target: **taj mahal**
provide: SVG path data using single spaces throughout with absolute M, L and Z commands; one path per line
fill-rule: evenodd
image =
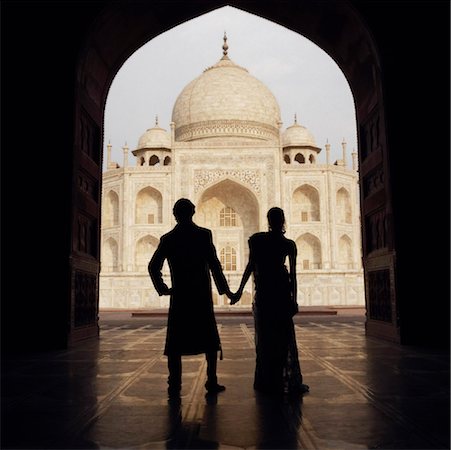
M 236 64 L 229 58 L 227 40 L 224 36 L 223 55 L 218 62 L 205 70 L 182 90 L 173 106 L 171 123 L 167 129 L 162 128 L 156 118 L 154 126 L 143 133 L 134 149 L 123 147 L 123 165 L 111 160 L 112 145 L 107 144 L 107 159 L 102 186 L 101 263 L 99 286 L 100 309 L 148 309 L 169 307 L 169 296 L 159 297 L 152 284 L 147 271 L 149 261 L 159 242 L 159 238 L 176 224 L 171 210 L 176 200 L 182 197 L 190 199 L 196 206 L 194 222 L 212 230 L 217 253 L 232 291 L 237 289 L 248 258 L 248 237 L 257 231 L 267 231 L 266 212 L 275 205 L 283 208 L 286 218 L 286 236 L 297 243 L 298 302 L 302 306 L 364 306 L 364 287 L 361 257 L 361 235 L 357 155 L 354 151 L 348 160 L 346 141 L 342 141 L 342 158 L 335 161 L 330 160 L 330 143 L 325 143 L 325 162 L 318 161 L 321 150 L 311 132 L 294 118 L 293 124 L 283 130 L 278 102 L 268 88 L 244 68 Z M 253 288 L 251 278 L 239 303 L 232 308 L 247 308 L 252 304 Z M 225 306 L 229 303 L 226 295 L 219 295 L 213 286 L 214 306 Z M 169 269 L 165 267 L 164 272 L 169 284 Z

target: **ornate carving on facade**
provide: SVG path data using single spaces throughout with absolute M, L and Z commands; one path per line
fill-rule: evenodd
M 268 144 L 268 141 L 258 140 L 248 137 L 245 138 L 240 136 L 225 136 L 220 140 L 214 140 L 213 143 L 210 139 L 191 141 L 175 141 L 173 149 L 181 149 L 185 150 L 194 149 L 199 149 L 203 148 L 208 149 L 212 147 L 219 148 L 223 147 L 235 149 L 238 151 L 244 148 L 255 150 L 253 149 L 267 148 Z M 278 143 L 278 137 L 271 140 Z
M 364 198 L 366 198 L 372 194 L 384 188 L 384 173 L 383 169 L 380 164 L 377 168 L 367 174 L 363 178 L 363 190 Z
M 252 190 L 258 194 L 260 193 L 260 176 L 258 171 L 254 170 L 223 170 L 219 169 L 217 170 L 196 170 L 194 180 L 194 189 L 196 193 L 202 189 L 223 179 L 228 178 L 235 179 L 249 186 Z
M 389 269 L 385 269 L 368 272 L 368 288 L 369 310 L 369 318 L 375 320 L 379 320 L 392 323 L 391 291 L 390 284 L 390 273 Z
M 89 325 L 95 323 L 97 319 L 97 278 L 95 274 L 88 273 L 86 272 L 76 271 L 74 277 L 74 288 L 75 294 L 74 299 L 74 326 L 77 327 Z
M 112 238 L 118 242 L 119 242 L 120 233 L 116 230 L 112 231 L 109 230 L 102 232 L 102 238 L 103 242 L 105 242 L 109 239 Z
M 313 236 L 317 237 L 321 244 L 322 236 L 322 230 L 318 230 L 318 227 L 312 226 L 303 226 L 298 224 L 295 228 L 301 228 L 302 231 L 299 231 L 297 236 L 295 240 L 296 240 L 307 234 L 313 235 Z
M 83 193 L 88 196 L 97 203 L 98 201 L 98 184 L 99 186 L 98 180 L 96 180 L 82 171 L 78 171 L 77 178 L 77 185 L 79 190 Z
M 82 253 L 85 253 L 90 255 L 96 257 L 97 253 L 97 220 L 86 216 L 80 213 L 77 217 L 77 227 L 75 235 L 76 235 L 76 250 Z
M 337 192 L 341 189 L 343 188 L 344 189 L 349 193 L 351 190 L 349 184 L 341 182 L 337 182 L 336 184 L 335 182 L 335 191 Z
M 118 195 L 119 199 L 121 194 L 121 189 L 120 185 L 116 184 L 117 185 L 108 184 L 108 188 L 104 187 L 104 191 L 103 196 L 104 198 L 108 193 L 113 192 Z
M 294 188 L 293 192 L 297 189 L 305 185 L 310 186 L 314 188 L 319 191 L 321 186 L 320 181 L 318 180 L 304 180 L 304 179 Z
M 163 183 L 158 183 L 152 182 L 152 185 L 148 182 L 140 182 L 134 184 L 134 192 L 139 193 L 141 190 L 149 187 L 156 190 L 157 190 L 161 195 L 164 190 L 164 186 Z
M 100 154 L 101 150 L 100 141 L 100 128 L 88 114 L 84 109 L 81 110 L 80 125 L 80 145 L 82 152 L 89 156 L 91 160 L 98 164 L 99 164 L 100 160 Z
M 207 137 L 230 136 L 234 136 L 253 137 L 267 140 L 270 139 L 278 138 L 279 134 L 279 130 L 275 127 L 265 124 L 253 121 L 237 120 L 225 120 L 216 120 L 197 122 L 182 126 L 176 129 L 175 134 L 176 140 L 181 141 L 185 141 Z
M 380 140 L 380 116 L 378 111 L 376 110 L 370 117 L 361 127 L 361 149 L 362 159 L 365 160 L 368 155 L 378 149 L 381 145 Z
M 134 231 L 133 238 L 133 242 L 137 242 L 138 241 L 142 238 L 148 236 L 152 239 L 158 240 L 160 238 L 153 235 L 155 234 L 153 234 L 148 231 L 142 230 L 138 230 L 140 231 Z
M 383 248 L 387 246 L 388 222 L 387 216 L 385 210 L 380 210 L 370 215 L 366 216 L 365 220 L 367 241 L 366 240 L 367 253 Z

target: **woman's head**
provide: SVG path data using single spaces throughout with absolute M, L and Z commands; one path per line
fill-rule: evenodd
M 277 207 L 274 207 L 268 210 L 267 216 L 269 228 L 272 231 L 281 233 L 285 233 L 285 218 L 284 213 L 282 209 Z

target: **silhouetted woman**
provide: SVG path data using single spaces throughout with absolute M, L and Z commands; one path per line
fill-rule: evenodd
M 254 383 L 254 389 L 261 392 L 280 394 L 287 393 L 291 394 L 308 392 L 309 387 L 302 383 L 302 376 L 298 356 L 294 326 L 292 316 L 298 312 L 297 297 L 296 264 L 297 249 L 295 242 L 284 237 L 285 229 L 285 219 L 283 210 L 275 207 L 270 209 L 267 215 L 269 227 L 269 232 L 256 233 L 249 238 L 249 259 L 238 290 L 234 295 L 231 304 L 237 303 L 251 274 L 254 276 L 255 294 L 253 305 L 256 353 L 256 363 Z M 288 257 L 289 271 L 285 264 Z

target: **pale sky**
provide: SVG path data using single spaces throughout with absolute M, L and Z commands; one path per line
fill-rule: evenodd
M 112 160 L 123 164 L 122 147 L 127 143 L 130 149 L 129 165 L 136 164 L 131 151 L 135 149 L 141 135 L 155 124 L 155 115 L 159 120 L 159 126 L 169 131 L 173 106 L 178 96 L 187 84 L 202 74 L 203 70 L 217 63 L 222 56 L 223 35 L 225 30 L 228 38 L 228 56 L 235 63 L 244 67 L 271 90 L 279 104 L 284 129 L 292 125 L 296 113 L 298 123 L 308 128 L 314 135 L 317 144 L 322 150 L 317 163 L 325 162 L 325 146 L 327 139 L 331 145 L 331 161 L 342 158 L 342 139 L 347 141 L 348 165 L 351 160 L 351 152 L 357 148 L 356 120 L 353 97 L 347 81 L 338 66 L 324 51 L 302 36 L 270 21 L 228 6 L 216 10 L 175 27 L 151 40 L 132 55 L 118 72 L 111 86 L 107 99 L 105 110 L 104 162 L 106 162 L 106 143 L 112 142 Z

